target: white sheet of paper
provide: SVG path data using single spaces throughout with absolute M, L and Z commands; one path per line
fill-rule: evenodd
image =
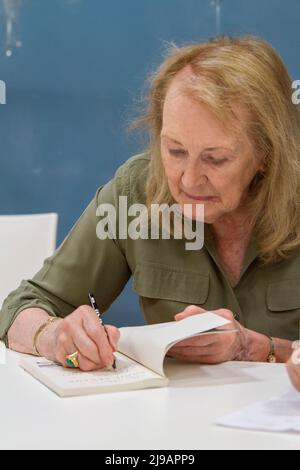
M 172 345 L 184 339 L 193 337 L 209 331 L 216 328 L 220 328 L 231 323 L 229 320 L 212 312 L 207 312 L 188 317 L 183 320 L 136 327 L 124 327 L 119 329 L 121 334 L 118 347 L 120 352 L 132 358 L 162 376 L 165 376 L 163 366 L 165 355 Z
M 300 393 L 293 389 L 290 390 L 290 391 L 278 397 L 274 397 L 267 401 L 257 403 L 249 406 L 239 411 L 218 420 L 216 424 L 223 426 L 242 429 L 255 430 L 278 432 L 300 432 Z
M 30 357 L 21 359 L 20 366 L 47 386 L 61 396 L 74 396 L 87 395 L 95 393 L 128 390 L 134 390 L 142 388 L 161 386 L 167 385 L 168 379 L 159 376 L 154 372 L 137 363 L 129 358 L 118 353 L 115 353 L 117 367 L 116 371 L 106 370 L 101 370 L 90 372 L 83 372 L 78 369 L 66 369 L 59 365 L 43 358 L 34 358 Z

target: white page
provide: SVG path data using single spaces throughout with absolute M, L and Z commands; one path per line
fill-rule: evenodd
M 59 365 L 44 358 L 22 358 L 19 365 L 29 372 L 35 377 L 62 396 L 80 395 L 103 391 L 124 390 L 143 388 L 143 384 L 149 386 L 154 385 L 159 386 L 159 380 L 162 385 L 167 384 L 167 380 L 160 377 L 152 371 L 135 362 L 129 358 L 118 353 L 115 353 L 117 367 L 116 371 L 108 370 L 101 370 L 90 372 L 83 372 L 78 369 L 66 369 Z
M 163 364 L 165 355 L 172 345 L 184 339 L 195 336 L 213 329 L 221 327 L 232 322 L 212 312 L 190 316 L 185 319 L 178 321 L 135 327 L 128 327 L 120 328 L 121 337 L 119 341 L 118 350 L 161 375 L 164 375 Z
M 217 424 L 228 427 L 232 427 L 241 429 L 269 431 L 276 432 L 300 432 L 300 393 L 293 389 L 283 395 L 271 399 L 267 401 L 256 403 L 217 421 Z

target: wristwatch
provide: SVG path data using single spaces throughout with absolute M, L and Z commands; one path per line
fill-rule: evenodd
M 267 358 L 267 362 L 270 363 L 276 363 L 277 361 L 275 353 L 275 345 L 274 341 L 272 337 L 269 337 L 270 347 L 270 351 Z

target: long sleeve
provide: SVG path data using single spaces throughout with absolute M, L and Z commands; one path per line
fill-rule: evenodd
M 126 164 L 119 169 L 114 178 L 107 184 L 99 189 L 92 201 L 54 255 L 46 260 L 41 270 L 30 280 L 23 281 L 18 289 L 12 292 L 4 302 L 0 315 L 0 337 L 7 345 L 7 332 L 19 313 L 27 308 L 38 307 L 47 311 L 50 315 L 64 317 L 72 312 L 79 306 L 88 303 L 88 292 L 93 291 L 101 308 L 104 312 L 121 292 L 131 275 L 124 251 L 117 240 L 109 239 L 102 240 L 97 237 L 96 230 L 100 218 L 95 215 L 99 204 L 112 204 L 118 214 L 118 195 L 126 195 L 129 189 Z

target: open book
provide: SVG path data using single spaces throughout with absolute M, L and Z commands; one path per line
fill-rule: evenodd
M 118 347 L 118 351 L 115 355 L 117 367 L 115 371 L 103 370 L 92 372 L 84 372 L 73 369 L 66 369 L 59 365 L 42 358 L 36 358 L 28 357 L 21 359 L 20 366 L 60 396 L 64 397 L 94 394 L 105 392 L 132 390 L 154 387 L 161 387 L 168 384 L 168 379 L 165 375 L 163 367 L 164 359 L 169 349 L 181 340 L 202 334 L 225 333 L 233 330 L 215 330 L 231 322 L 211 312 L 195 315 L 179 321 L 144 326 L 119 328 L 121 334 Z

